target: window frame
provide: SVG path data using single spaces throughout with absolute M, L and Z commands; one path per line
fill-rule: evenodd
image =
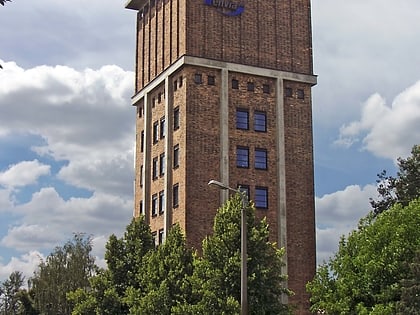
M 173 197 L 173 208 L 178 208 L 179 206 L 179 185 L 178 183 L 173 185 L 172 193 Z
M 154 157 L 152 161 L 152 179 L 155 180 L 158 178 L 158 157 Z
M 152 197 L 151 204 L 152 202 L 151 211 L 152 217 L 156 217 L 158 213 L 158 194 L 153 194 Z
M 174 108 L 173 113 L 173 128 L 174 130 L 178 130 L 180 127 L 180 110 L 179 106 L 178 106 Z
M 173 168 L 175 169 L 179 167 L 179 163 L 180 159 L 179 161 L 180 153 L 179 144 L 176 144 L 173 149 Z
M 247 109 L 237 108 L 236 111 L 236 129 L 241 130 L 249 130 L 249 110 Z M 241 117 L 239 115 L 242 114 L 246 115 L 246 117 Z M 244 120 L 246 118 L 246 122 L 245 124 Z M 245 126 L 246 125 L 246 128 Z
M 254 200 L 255 204 L 255 207 L 259 209 L 268 209 L 268 188 L 266 187 L 260 186 L 256 186 L 255 189 L 255 196 Z
M 159 215 L 162 215 L 165 211 L 165 191 L 163 190 L 159 192 L 159 197 L 158 195 L 159 201 L 159 208 L 158 212 L 159 210 Z
M 259 132 L 267 132 L 267 115 L 265 111 L 254 111 L 254 131 Z M 265 119 L 263 120 L 260 118 L 257 117 L 262 117 Z M 265 123 L 260 123 L 263 121 Z
M 249 168 L 249 147 L 243 146 L 237 146 L 236 149 L 236 164 L 237 168 Z
M 153 144 L 156 144 L 159 140 L 159 121 L 155 121 L 153 124 Z
M 267 170 L 268 168 L 268 153 L 267 149 L 261 148 L 255 148 L 254 153 L 254 165 L 255 169 L 263 170 Z M 257 156 L 257 153 L 261 153 L 264 155 L 262 156 Z

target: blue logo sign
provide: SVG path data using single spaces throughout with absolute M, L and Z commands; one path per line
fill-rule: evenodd
M 243 1 L 218 0 L 204 0 L 204 3 L 209 6 L 212 6 L 218 9 L 219 12 L 227 16 L 237 16 L 241 14 L 244 10 L 244 6 Z

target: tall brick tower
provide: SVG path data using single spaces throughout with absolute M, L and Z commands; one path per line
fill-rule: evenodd
M 189 244 L 199 248 L 203 238 L 211 232 L 216 209 L 228 198 L 227 192 L 208 187 L 208 180 L 215 179 L 231 186 L 245 188 L 256 206 L 258 217 L 266 216 L 269 222 L 271 239 L 286 248 L 288 287 L 296 293 L 288 301 L 296 306 L 296 314 L 308 314 L 309 303 L 305 285 L 314 275 L 316 262 L 315 255 L 314 194 L 311 88 L 316 82 L 312 66 L 312 54 L 310 0 L 245 0 L 130 0 L 125 8 L 137 10 L 136 90 L 131 103 L 137 108 L 136 135 L 135 215 L 144 214 L 155 235 L 156 242 L 162 242 L 168 229 L 177 222 L 184 230 Z

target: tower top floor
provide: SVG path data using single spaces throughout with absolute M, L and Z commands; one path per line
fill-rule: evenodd
M 310 0 L 257 0 L 249 1 L 227 0 L 129 0 L 125 8 L 137 10 L 137 69 L 139 74 L 137 87 L 138 91 L 181 57 L 185 55 L 233 63 L 304 74 L 313 74 L 312 57 L 311 15 Z

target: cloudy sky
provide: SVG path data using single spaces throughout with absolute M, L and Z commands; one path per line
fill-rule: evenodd
M 130 103 L 134 85 L 135 12 L 124 9 L 124 1 L 108 0 L 80 0 L 68 1 L 46 0 L 15 0 L 0 8 L 0 101 L 0 280 L 6 278 L 13 270 L 21 270 L 29 277 L 40 259 L 72 237 L 72 232 L 85 232 L 94 236 L 94 251 L 99 263 L 103 263 L 104 244 L 111 233 L 121 234 L 132 215 L 133 152 L 135 115 Z M 384 168 L 394 174 L 396 157 L 407 157 L 413 144 L 420 143 L 420 42 L 418 35 L 420 16 L 420 2 L 416 0 L 389 1 L 385 4 L 379 0 L 314 0 L 312 6 L 315 73 L 320 77 L 313 91 L 318 259 L 321 263 L 336 250 L 340 235 L 348 233 L 369 210 L 369 197 L 376 197 L 375 175 Z

